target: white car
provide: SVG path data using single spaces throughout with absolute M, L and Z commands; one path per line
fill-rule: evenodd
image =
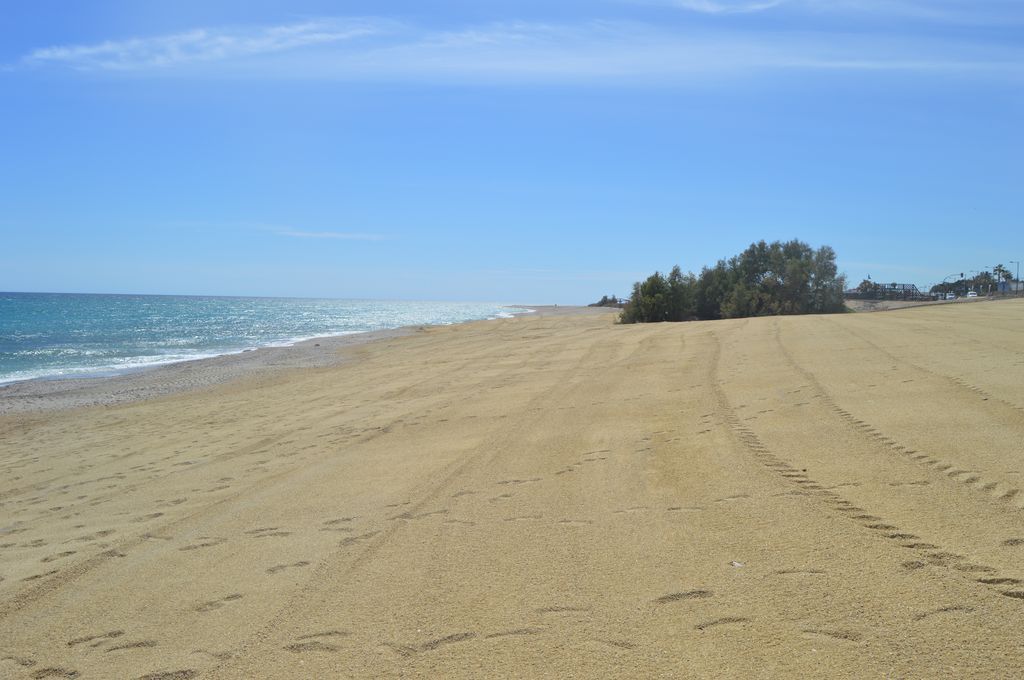
M 973 298 L 978 297 L 978 293 L 975 291 L 970 291 L 966 294 L 968 298 Z
M 957 296 L 953 293 L 947 293 L 945 297 L 946 300 L 955 300 Z

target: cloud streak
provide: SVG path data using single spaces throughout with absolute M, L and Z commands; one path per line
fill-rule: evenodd
M 965 25 L 963 26 L 1020 24 L 1024 19 L 1024 11 L 1016 0 L 786 0 L 787 6 L 822 13 L 834 13 L 893 19 L 903 19 Z
M 83 70 L 121 71 L 166 68 L 199 62 L 216 62 L 339 43 L 362 37 L 378 34 L 383 31 L 383 22 L 357 19 L 325 20 L 247 29 L 197 29 L 185 32 L 153 37 L 104 42 L 92 45 L 55 46 L 36 50 L 25 56 L 23 61 L 28 64 L 56 64 Z
M 759 12 L 777 7 L 786 3 L 788 0 L 766 0 L 758 2 L 729 0 L 669 0 L 668 4 L 683 9 L 708 14 L 742 14 Z
M 163 36 L 34 50 L 21 61 L 23 66 L 72 68 L 80 71 L 199 77 L 397 81 L 418 80 L 483 84 L 568 82 L 669 84 L 683 80 L 776 71 L 824 71 L 986 73 L 1019 77 L 1024 70 L 1024 51 L 1018 46 L 947 36 L 926 36 L 896 32 L 726 29 L 714 30 L 683 25 L 668 27 L 626 21 L 588 21 L 570 24 L 503 22 L 433 31 L 380 19 L 333 19 L 278 26 L 237 29 L 202 29 Z M 783 2 L 743 2 L 726 4 L 718 0 L 676 0 L 680 4 L 708 13 L 764 11 Z M 885 4 L 884 0 L 835 0 L 848 5 Z M 815 5 L 818 0 L 791 0 L 787 4 Z
M 665 5 L 688 11 L 711 15 L 731 15 L 756 13 L 774 10 L 784 11 L 793 16 L 811 16 L 840 15 L 852 18 L 898 19 L 962 25 L 966 26 L 1019 24 L 1024 21 L 1024 9 L 1017 0 L 770 0 L 622 0 L 626 2 Z
M 278 235 L 287 237 L 303 239 L 321 239 L 334 240 L 357 241 L 381 241 L 390 240 L 390 237 L 378 234 L 364 233 L 336 232 L 319 232 L 286 230 L 276 232 Z

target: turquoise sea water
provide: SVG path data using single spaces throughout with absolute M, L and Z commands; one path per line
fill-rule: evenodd
M 226 354 L 266 346 L 284 346 L 309 338 L 373 331 L 412 325 L 434 325 L 508 316 L 518 310 L 483 303 L 392 302 L 361 300 L 29 293 L 0 293 L 0 384 L 29 379 L 108 375 L 149 366 Z

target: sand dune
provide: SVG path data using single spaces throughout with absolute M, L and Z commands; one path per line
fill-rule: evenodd
M 859 314 L 619 327 L 610 315 L 524 317 L 431 329 L 342 350 L 350 360 L 328 366 L 269 373 L 194 392 L 96 409 L 0 416 L 0 676 L 13 678 L 490 677 L 1013 677 L 1024 667 L 1024 513 L 1024 303 L 1011 301 Z

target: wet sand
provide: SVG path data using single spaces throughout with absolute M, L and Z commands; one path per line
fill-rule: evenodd
M 0 678 L 483 677 L 1013 677 L 1024 664 L 1024 567 L 1024 458 L 1024 303 L 947 305 L 878 313 L 619 327 L 613 313 L 549 314 L 432 328 L 333 350 L 330 363 L 250 374 L 148 399 L 87 408 L 7 413 L 0 423 Z

